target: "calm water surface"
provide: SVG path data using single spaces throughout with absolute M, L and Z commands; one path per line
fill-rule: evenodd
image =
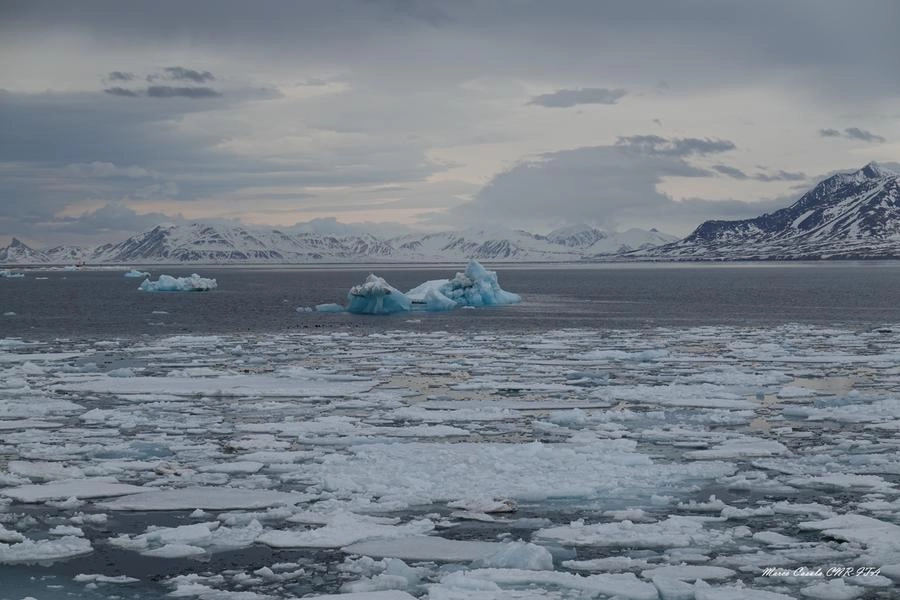
M 682 265 L 498 266 L 501 286 L 524 296 L 522 306 L 434 314 L 418 313 L 378 317 L 296 312 L 297 307 L 345 300 L 347 290 L 373 270 L 400 289 L 408 289 L 425 280 L 450 276 L 458 269 L 451 267 L 229 268 L 217 267 L 149 268 L 155 278 L 159 274 L 186 275 L 193 271 L 218 280 L 219 289 L 208 293 L 146 293 L 136 290 L 141 280 L 122 277 L 122 271 L 30 272 L 25 279 L 0 279 L 0 315 L 0 331 L 0 335 L 35 338 L 85 336 L 91 337 L 166 334 L 292 331 L 326 328 L 451 330 L 537 330 L 570 327 L 616 328 L 671 327 L 723 324 L 761 326 L 792 322 L 860 326 L 870 326 L 900 321 L 900 262 L 873 263 L 712 265 Z

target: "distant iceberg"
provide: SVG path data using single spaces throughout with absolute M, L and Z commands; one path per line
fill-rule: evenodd
M 0 270 L 0 278 L 24 278 L 24 273 L 16 272 L 9 270 Z
M 430 311 L 438 311 L 467 306 L 476 307 L 514 304 L 522 302 L 520 296 L 500 288 L 496 272 L 487 270 L 474 259 L 469 261 L 465 271 L 457 274 L 451 279 L 434 280 L 428 281 L 407 292 L 414 305 L 420 306 Z
M 349 303 L 347 307 L 347 311 L 354 314 L 389 314 L 408 311 L 412 308 L 410 298 L 386 282 L 383 278 L 370 274 L 367 278 L 365 283 L 352 287 L 348 294 Z
M 150 272 L 144 272 L 134 269 L 132 269 L 124 273 L 124 277 L 131 278 L 146 278 L 150 276 Z
M 137 288 L 142 291 L 157 292 L 208 291 L 217 288 L 217 283 L 215 279 L 203 278 L 196 274 L 193 274 L 189 277 L 181 277 L 177 278 L 167 275 L 160 275 L 158 280 L 154 282 L 148 278 Z
M 316 312 L 347 312 L 355 314 L 388 314 L 418 310 L 434 312 L 447 311 L 459 308 L 470 308 L 521 303 L 521 296 L 500 289 L 496 273 L 488 270 L 473 259 L 468 264 L 465 271 L 457 274 L 452 278 L 427 281 L 404 294 L 392 286 L 383 278 L 370 274 L 364 283 L 351 288 L 348 295 L 349 304 L 346 308 L 336 304 L 320 304 L 315 307 Z

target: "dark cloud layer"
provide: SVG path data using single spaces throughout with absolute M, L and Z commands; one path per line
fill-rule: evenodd
M 683 158 L 695 155 L 704 155 L 725 152 L 736 148 L 735 144 L 728 140 L 704 138 L 666 138 L 655 135 L 636 135 L 617 138 L 616 146 L 626 151 L 653 156 L 662 156 Z
M 581 88 L 583 89 L 563 90 L 537 96 L 531 99 L 528 104 L 554 108 L 565 108 L 585 104 L 595 104 L 612 105 L 628 93 L 622 89 L 590 88 Z
M 808 177 L 805 173 L 799 172 L 791 172 L 780 170 L 773 173 L 758 172 L 753 174 L 747 174 L 743 170 L 727 165 L 719 164 L 709 167 L 714 171 L 722 175 L 739 180 L 753 180 L 763 182 L 794 181 L 807 181 Z
M 646 225 L 758 214 L 761 205 L 696 199 L 676 202 L 661 192 L 670 177 L 717 178 L 706 183 L 752 189 L 756 182 L 807 183 L 803 172 L 834 168 L 847 147 L 873 155 L 898 129 L 881 115 L 900 92 L 900 78 L 889 76 L 900 53 L 900 4 L 893 0 L 756 0 L 635 0 L 628 2 L 509 0 L 446 2 L 435 0 L 263 0 L 258 3 L 224 0 L 125 2 L 117 0 L 6 0 L 0 13 L 0 47 L 22 53 L 5 64 L 0 104 L 0 229 L 55 219 L 61 209 L 105 203 L 112 208 L 78 217 L 98 230 L 137 221 L 121 209 L 132 199 L 159 198 L 183 203 L 253 190 L 229 211 L 255 209 L 254 198 L 296 197 L 298 205 L 327 208 L 329 199 L 304 204 L 308 188 L 327 186 L 343 189 L 384 185 L 402 192 L 455 165 L 432 157 L 453 148 L 473 148 L 473 163 L 493 145 L 504 147 L 488 157 L 489 164 L 507 164 L 530 152 L 563 148 L 497 174 L 471 203 L 448 217 L 469 223 L 515 216 L 538 226 L 555 219 L 613 224 L 644 219 Z M 759 145 L 795 135 L 796 122 L 761 122 L 759 111 L 743 115 L 748 103 L 775 100 L 773 115 L 797 115 L 797 107 L 815 106 L 830 127 L 819 134 L 846 143 L 816 144 L 814 127 L 804 132 L 819 155 L 772 158 L 772 170 L 746 166 L 768 161 Z M 730 118 L 711 112 L 705 132 L 683 107 L 694 100 L 699 112 L 727 93 Z M 64 45 L 79 51 L 55 56 L 46 73 L 38 73 L 43 49 Z M 542 126 L 518 127 L 523 113 L 561 126 L 524 139 Z M 652 121 L 662 135 L 636 135 L 635 124 Z M 452 206 L 458 199 L 433 199 L 428 206 Z M 766 132 L 755 139 L 746 132 L 748 122 Z M 59 83 L 60 69 L 73 65 L 71 78 Z M 563 109 L 598 104 L 596 111 Z M 464 181 L 483 181 L 483 172 Z M 533 90 L 556 90 L 535 96 Z
M 208 87 L 163 86 L 149 86 L 146 91 L 147 97 L 158 98 L 167 98 L 180 97 L 197 99 L 200 98 L 208 98 L 222 96 L 221 92 Z
M 869 131 L 856 127 L 847 127 L 842 132 L 832 128 L 819 129 L 819 135 L 822 137 L 842 137 L 848 139 L 858 140 L 868 142 L 882 143 L 886 142 L 886 138 L 880 135 L 875 134 Z
M 174 80 L 188 80 L 197 83 L 203 83 L 216 80 L 211 72 L 207 71 L 200 71 L 186 68 L 179 66 L 174 66 L 172 67 L 166 67 L 164 70 L 166 78 Z

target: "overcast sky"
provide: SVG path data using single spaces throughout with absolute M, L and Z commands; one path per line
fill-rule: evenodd
M 39 245 L 115 240 L 164 220 L 219 219 L 283 226 L 329 216 L 346 223 L 387 222 L 434 229 L 490 223 L 542 232 L 565 223 L 588 223 L 615 230 L 635 226 L 685 234 L 706 218 L 747 218 L 789 203 L 825 173 L 900 159 L 899 2 L 892 0 L 683 0 L 577 1 L 509 0 L 137 1 L 3 0 L 0 11 L 0 242 L 14 235 Z

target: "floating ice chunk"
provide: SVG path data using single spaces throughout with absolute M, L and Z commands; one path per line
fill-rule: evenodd
M 467 498 L 453 501 L 448 503 L 448 507 L 461 509 L 472 512 L 485 513 L 506 513 L 515 512 L 519 509 L 516 500 L 508 499 L 487 498 L 483 497 L 481 498 Z
M 686 581 L 694 581 L 698 579 L 707 580 L 712 580 L 729 579 L 735 575 L 735 571 L 724 567 L 708 566 L 682 565 L 670 565 L 645 570 L 641 572 L 641 576 L 648 579 L 654 579 L 658 577 Z
M 58 539 L 33 540 L 28 539 L 12 545 L 0 544 L 0 564 L 31 563 L 43 563 L 66 559 L 90 553 L 92 549 L 91 543 L 82 537 L 66 536 Z
M 336 313 L 345 312 L 345 308 L 339 304 L 333 303 L 326 303 L 322 304 L 319 304 L 314 307 L 317 312 L 330 313 Z
M 633 573 L 621 574 L 606 574 L 585 576 L 557 571 L 532 571 L 517 569 L 476 569 L 469 571 L 453 573 L 440 579 L 442 584 L 455 586 L 464 585 L 467 579 L 492 582 L 501 586 L 511 586 L 522 587 L 532 585 L 563 588 L 591 593 L 591 598 L 600 595 L 632 600 L 658 600 L 659 596 L 656 588 L 653 584 L 641 581 Z
M 200 547 L 181 543 L 174 543 L 170 544 L 166 544 L 158 548 L 142 552 L 143 555 L 158 558 L 181 558 L 204 555 L 207 553 L 205 549 Z
M 63 463 L 53 462 L 25 461 L 19 460 L 10 460 L 7 466 L 8 471 L 28 478 L 34 480 L 45 481 L 80 478 L 84 476 L 83 472 L 79 468 L 64 465 Z
M 789 453 L 788 449 L 782 444 L 774 440 L 768 440 L 745 437 L 737 439 L 728 440 L 717 446 L 710 449 L 690 451 L 685 453 L 685 458 L 706 460 L 715 459 L 726 459 L 756 457 L 764 457 Z
M 181 277 L 177 278 L 167 275 L 160 275 L 156 282 L 152 281 L 148 278 L 139 286 L 138 290 L 149 292 L 171 292 L 194 291 L 208 291 L 217 288 L 217 282 L 215 279 L 203 278 L 196 274 L 193 274 L 189 277 Z
M 854 586 L 849 586 L 841 579 L 835 579 L 831 581 L 818 583 L 801 589 L 801 594 L 806 597 L 821 600 L 852 600 L 866 593 L 865 588 Z
M 650 579 L 658 591 L 660 600 L 694 600 L 694 586 L 681 580 L 669 578 L 661 576 L 656 576 Z
M 348 303 L 347 311 L 354 314 L 389 314 L 411 310 L 411 301 L 409 297 L 387 283 L 383 278 L 370 274 L 364 283 L 351 288 L 348 294 Z
M 505 568 L 531 570 L 553 570 L 553 559 L 551 553 L 543 546 L 521 541 L 516 541 L 503 545 L 496 553 L 475 562 L 475 566 L 480 567 Z
M 422 305 L 428 310 L 446 310 L 457 307 L 475 307 L 514 304 L 521 302 L 521 296 L 504 290 L 499 286 L 496 272 L 487 270 L 474 259 L 469 261 L 465 271 L 457 274 L 451 279 L 427 281 L 407 292 L 407 296 L 416 304 Z
M 324 527 L 297 531 L 269 531 L 260 536 L 258 541 L 276 548 L 306 547 L 313 548 L 337 548 L 366 540 L 400 538 L 423 534 L 433 530 L 434 526 L 433 522 L 427 519 L 418 520 L 402 525 L 385 524 L 377 519 L 349 513 L 339 513 L 330 519 Z
M 24 273 L 18 272 L 14 272 L 10 270 L 0 270 L 0 278 L 24 278 Z
M 385 559 L 379 563 L 373 563 L 373 566 L 383 564 L 383 571 L 373 576 L 357 581 L 344 584 L 341 588 L 341 592 L 352 593 L 393 590 L 414 590 L 420 583 L 422 577 L 429 569 L 411 567 L 401 560 L 397 559 Z
M 48 500 L 74 498 L 97 498 L 126 495 L 144 491 L 144 488 L 128 484 L 122 484 L 111 478 L 101 477 L 55 481 L 50 483 L 26 485 L 4 489 L 0 489 L 0 495 L 6 496 L 23 503 L 38 503 Z
M 586 525 L 580 520 L 565 526 L 560 526 L 542 529 L 534 534 L 533 539 L 540 540 L 553 540 L 565 545 L 582 546 L 595 546 L 644 548 L 683 547 L 702 545 L 714 545 L 731 542 L 734 536 L 731 532 L 704 528 L 704 521 L 717 520 L 710 517 L 696 517 L 670 516 L 666 520 L 648 524 L 637 524 L 627 521 Z
M 396 590 L 384 590 L 382 591 L 357 592 L 323 595 L 307 597 L 303 600 L 417 600 L 406 591 Z
M 129 278 L 145 278 L 150 277 L 150 272 L 144 272 L 134 269 L 132 269 L 124 273 L 124 277 Z
M 57 525 L 48 531 L 49 535 L 54 536 L 67 536 L 84 537 L 84 533 L 82 529 L 78 527 L 67 525 Z
M 695 600 L 795 600 L 795 597 L 780 593 L 741 587 L 713 587 L 701 580 L 695 583 L 694 588 Z
M 16 531 L 13 531 L 5 528 L 3 524 L 0 524 L 0 543 L 15 543 L 24 541 L 26 538 L 24 535 Z
M 840 540 L 858 543 L 886 554 L 900 555 L 900 525 L 857 514 L 846 514 L 822 520 L 801 522 L 798 527 L 802 530 L 818 530 L 823 532 L 826 536 Z
M 126 549 L 136 551 L 148 556 L 169 557 L 182 552 L 189 552 L 185 556 L 198 554 L 194 549 L 199 548 L 202 553 L 244 548 L 252 545 L 263 532 L 263 528 L 258 520 L 252 519 L 246 526 L 224 527 L 217 521 L 212 521 L 174 527 L 150 527 L 146 533 L 134 536 L 123 535 L 110 539 L 110 544 Z
M 75 581 L 81 583 L 106 583 L 123 584 L 132 583 L 140 581 L 139 579 L 123 575 L 115 576 L 109 576 L 101 574 L 78 574 L 72 579 Z
M 146 491 L 131 495 L 100 503 L 103 508 L 110 510 L 143 511 L 166 510 L 193 510 L 197 508 L 211 510 L 253 509 L 296 504 L 301 498 L 291 493 L 278 491 L 217 487 L 194 487 L 168 490 Z
M 502 548 L 503 544 L 496 542 L 446 539 L 432 536 L 412 536 L 403 538 L 365 541 L 349 545 L 342 548 L 347 553 L 376 557 L 389 557 L 407 560 L 453 562 L 467 562 L 484 559 L 494 555 Z

